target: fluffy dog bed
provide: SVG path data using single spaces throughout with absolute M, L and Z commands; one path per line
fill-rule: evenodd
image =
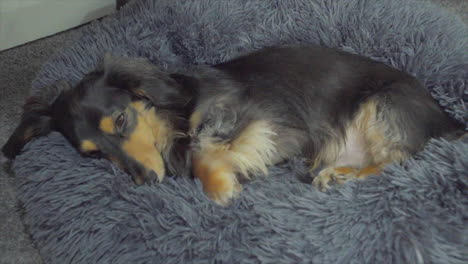
M 417 156 L 403 164 L 388 166 L 382 176 L 371 177 L 366 181 L 351 182 L 325 193 L 315 190 L 305 178 L 306 169 L 300 159 L 271 169 L 271 176 L 248 183 L 240 198 L 227 208 L 220 208 L 206 198 L 198 181 L 184 178 L 168 178 L 162 184 L 151 183 L 137 188 L 129 177 L 106 161 L 81 158 L 57 132 L 29 143 L 14 163 L 18 185 L 18 196 L 25 209 L 24 220 L 45 261 L 51 263 L 468 263 L 468 139 L 452 142 L 433 140 Z M 244 52 L 276 44 L 299 43 L 314 43 L 338 48 L 370 57 L 416 75 L 449 114 L 466 124 L 468 120 L 467 100 L 468 69 L 468 29 L 461 21 L 430 5 L 406 0 L 279 0 L 273 1 L 239 0 L 201 0 L 195 1 L 156 0 L 135 2 L 117 14 L 93 25 L 71 46 L 60 52 L 45 65 L 33 84 L 33 93 L 59 79 L 65 79 L 74 84 L 100 60 L 105 52 L 121 55 L 146 57 L 165 69 L 173 70 L 188 64 L 218 63 Z

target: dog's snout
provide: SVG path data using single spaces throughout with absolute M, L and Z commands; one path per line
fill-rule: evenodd
M 141 185 L 145 183 L 146 182 L 150 182 L 156 179 L 156 180 L 159 184 L 160 181 L 158 176 L 156 172 L 152 171 L 146 171 L 146 170 L 143 172 L 141 172 L 137 174 L 133 174 L 132 176 L 134 181 L 137 185 Z
M 145 177 L 141 175 L 137 175 L 133 176 L 133 178 L 134 182 L 138 185 L 142 185 L 145 181 Z
M 120 167 L 128 174 L 132 177 L 132 179 L 137 185 L 141 185 L 145 183 L 147 179 L 147 174 L 148 174 L 144 168 L 135 163 L 127 163 L 123 166 L 122 167 L 122 163 L 120 163 L 121 165 Z
M 164 176 L 164 170 L 161 170 L 162 174 L 159 173 L 152 168 L 149 168 L 140 163 L 123 158 L 120 159 L 115 156 L 107 156 L 107 158 L 121 169 L 131 176 L 136 185 L 141 185 L 148 181 L 156 180 L 157 183 L 161 182 Z
M 158 180 L 156 181 L 159 182 L 159 178 L 156 172 L 152 171 L 150 171 L 148 175 L 148 180 L 152 180 L 154 179 Z

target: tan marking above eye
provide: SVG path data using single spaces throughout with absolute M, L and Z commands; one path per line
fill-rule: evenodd
M 135 89 L 131 90 L 137 95 L 142 96 L 140 97 L 145 97 L 147 96 L 144 90 L 142 89 Z
M 102 131 L 108 134 L 115 134 L 115 125 L 113 120 L 112 117 L 108 116 L 104 116 L 100 121 L 99 127 L 101 131 Z
M 81 149 L 81 151 L 86 152 L 97 151 L 98 149 L 97 145 L 93 142 L 90 140 L 83 140 L 80 147 Z

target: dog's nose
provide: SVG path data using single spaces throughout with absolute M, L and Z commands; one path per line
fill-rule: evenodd
M 158 183 L 160 182 L 156 172 L 152 171 L 147 171 L 149 172 L 137 174 L 133 176 L 133 178 L 134 182 L 138 185 L 141 185 L 148 181 L 152 182 L 155 178 Z
M 141 185 L 148 181 L 153 181 L 155 178 L 158 183 L 161 181 L 162 177 L 158 176 L 164 176 L 164 174 L 160 175 L 155 171 L 151 169 L 147 168 L 136 162 L 131 162 L 125 159 L 119 159 L 115 156 L 108 156 L 108 159 L 114 164 L 131 176 L 136 185 Z
M 152 180 L 151 181 L 155 179 L 156 179 L 159 184 L 159 181 L 160 183 L 159 178 L 156 172 L 152 171 L 150 171 L 148 175 L 148 180 Z

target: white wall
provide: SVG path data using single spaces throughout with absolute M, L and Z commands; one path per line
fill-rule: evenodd
M 0 50 L 7 49 L 18 45 L 63 31 L 103 16 L 114 11 L 115 7 L 115 0 L 0 0 Z

